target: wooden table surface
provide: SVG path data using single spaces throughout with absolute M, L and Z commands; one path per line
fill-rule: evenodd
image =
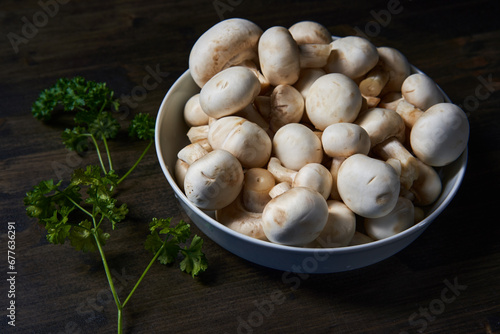
M 187 69 L 190 49 L 200 34 L 224 18 L 243 17 L 252 20 L 264 29 L 277 25 L 287 27 L 300 20 L 314 20 L 324 25 L 336 36 L 365 35 L 377 46 L 392 46 L 403 52 L 412 63 L 433 78 L 456 104 L 461 105 L 469 117 L 471 127 L 469 162 L 463 184 L 451 204 L 415 242 L 399 253 L 377 264 L 350 272 L 297 276 L 296 285 L 283 279 L 283 272 L 255 265 L 233 255 L 205 237 L 204 249 L 210 268 L 195 280 L 173 267 L 154 265 L 124 311 L 126 333 L 500 333 L 500 223 L 494 211 L 498 207 L 500 123 L 500 6 L 498 1 L 432 1 L 426 0 L 328 1 L 261 1 L 237 0 L 133 1 L 3 0 L 0 9 L 1 34 L 0 61 L 0 210 L 1 214 L 0 259 L 0 333 L 116 333 L 116 308 L 111 298 L 99 254 L 77 252 L 69 245 L 51 245 L 46 241 L 45 231 L 26 215 L 23 200 L 25 193 L 41 180 L 69 178 L 71 170 L 97 161 L 92 152 L 78 156 L 66 150 L 59 139 L 64 123 L 45 124 L 33 118 L 29 109 L 40 91 L 54 84 L 57 78 L 80 75 L 92 80 L 107 82 L 127 108 L 126 121 L 135 113 L 145 112 L 155 116 L 163 97 L 177 77 Z M 130 214 L 111 235 L 105 249 L 121 298 L 129 292 L 151 258 L 143 246 L 148 230 L 147 223 L 154 217 L 186 218 L 161 170 L 153 148 L 140 166 L 121 187 L 117 199 L 129 205 Z M 16 233 L 15 328 L 8 324 L 7 222 L 15 222 Z M 144 143 L 131 141 L 124 135 L 111 143 L 115 164 L 128 168 L 144 148 Z M 151 70 L 158 72 L 157 85 L 142 96 L 138 93 Z M 283 294 L 278 304 L 269 302 L 275 294 Z

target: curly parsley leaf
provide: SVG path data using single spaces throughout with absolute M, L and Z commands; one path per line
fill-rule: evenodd
M 199 236 L 195 235 L 192 240 L 190 246 L 181 247 L 181 244 L 185 243 L 191 234 L 190 225 L 182 220 L 175 226 L 170 226 L 171 219 L 160 219 L 154 218 L 150 224 L 150 230 L 151 234 L 146 238 L 145 249 L 149 250 L 158 255 L 157 258 L 160 263 L 165 264 L 169 264 L 175 261 L 180 253 L 184 258 L 180 264 L 180 269 L 194 277 L 207 268 L 207 261 L 204 254 L 201 249 L 203 242 Z M 161 238 L 161 235 L 166 235 L 164 239 Z
M 88 149 L 88 139 L 89 137 L 86 128 L 77 126 L 72 129 L 65 129 L 62 134 L 63 144 L 70 150 L 75 151 L 80 153 Z
M 129 136 L 136 137 L 143 140 L 150 140 L 154 139 L 155 127 L 155 120 L 152 116 L 142 113 L 138 113 L 134 118 L 131 123 L 129 127 Z

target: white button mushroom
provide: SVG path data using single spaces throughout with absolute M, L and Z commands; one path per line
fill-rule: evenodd
M 254 23 L 248 20 L 237 18 L 222 21 L 213 26 L 204 33 L 196 42 L 191 50 L 189 58 L 189 70 L 192 77 L 200 88 L 213 76 L 229 66 L 236 65 L 248 59 L 255 59 L 257 55 L 257 49 L 258 41 L 262 33 L 262 29 Z
M 328 210 L 328 220 L 320 235 L 307 247 L 318 248 L 316 247 L 328 248 L 343 247 L 348 245 L 351 241 L 356 231 L 356 218 L 354 213 L 342 202 L 334 200 L 327 200 Z
M 410 191 L 414 196 L 413 202 L 417 205 L 421 205 L 423 206 L 431 204 L 438 198 L 441 193 L 442 189 L 442 183 L 440 178 L 437 172 L 430 166 L 429 166 L 417 159 L 418 173 L 418 177 L 413 183 Z
M 391 212 L 383 217 L 373 218 L 364 218 L 364 225 L 366 233 L 371 237 L 377 240 L 383 239 L 397 234 L 405 230 L 414 225 L 414 206 L 411 201 L 403 197 L 399 197 L 395 206 Z
M 278 85 L 273 89 L 270 100 L 271 104 L 271 109 L 269 119 L 270 129 L 275 132 L 284 125 L 290 123 L 298 123 L 302 118 L 304 110 L 304 99 L 300 92 L 292 86 L 288 85 Z
M 358 118 L 355 120 L 355 124 L 361 126 L 368 134 L 370 138 L 371 147 L 375 146 L 387 139 L 395 136 L 399 141 L 404 141 L 405 137 L 405 125 L 403 119 L 393 110 L 382 108 L 372 108 L 360 114 Z
M 199 100 L 199 93 L 194 95 L 186 102 L 183 113 L 186 124 L 191 127 L 198 126 L 207 125 L 209 120 L 209 116 L 205 113 L 201 107 Z
M 374 241 L 372 238 L 358 231 L 357 230 L 354 234 L 354 235 L 349 244 L 349 246 L 352 246 L 366 244 Z
M 246 209 L 243 204 L 240 195 L 232 203 L 225 207 L 216 211 L 215 216 L 218 222 L 235 231 L 250 237 L 262 240 L 267 240 L 262 227 L 262 213 L 251 212 Z
M 297 82 L 293 85 L 302 95 L 306 99 L 307 95 L 312 84 L 320 77 L 326 74 L 324 70 L 316 68 L 306 68 L 301 70 L 299 78 Z
M 277 26 L 267 29 L 261 36 L 258 43 L 258 52 L 261 70 L 264 75 L 269 81 L 271 85 L 275 86 L 283 84 L 293 85 L 298 79 L 300 72 L 300 62 L 299 49 L 297 44 L 288 30 L 284 27 Z
M 300 45 L 305 44 L 329 44 L 332 42 L 332 38 L 331 34 L 328 29 L 324 26 L 317 22 L 311 21 L 301 21 L 292 25 L 289 29 L 290 32 L 295 41 Z
M 268 170 L 261 168 L 252 168 L 245 171 L 244 178 L 244 183 L 241 195 L 242 204 L 245 209 L 251 212 L 262 213 L 265 206 L 271 199 L 269 192 L 275 185 L 275 180 L 273 175 Z
M 433 106 L 423 113 L 415 123 L 411 131 L 410 138 L 411 146 L 414 153 L 421 161 L 431 166 L 445 166 L 456 160 L 465 149 L 467 145 L 469 136 L 469 123 L 466 115 L 461 108 L 451 103 L 440 103 Z
M 200 94 L 200 104 L 204 112 L 211 117 L 218 118 L 230 115 L 235 113 L 249 105 L 260 92 L 260 82 L 253 72 L 248 68 L 241 66 L 235 66 L 224 70 L 213 76 L 202 88 Z
M 315 190 L 321 194 L 326 200 L 330 196 L 332 185 L 332 176 L 330 172 L 326 167 L 319 163 L 309 163 L 304 166 L 298 171 L 293 179 L 292 187 L 306 187 Z
M 274 154 L 286 168 L 289 168 L 297 171 L 308 163 L 321 163 L 323 156 L 323 151 L 321 141 L 313 131 L 304 125 L 299 123 L 292 123 L 285 125 L 278 130 L 272 140 Z
M 374 218 L 383 216 L 387 214 L 393 209 L 397 202 L 399 196 L 400 184 L 399 178 L 395 170 L 388 164 L 383 161 L 360 154 L 355 154 L 346 159 L 342 164 L 338 172 L 337 185 L 339 193 L 344 203 L 354 212 L 360 216 Z
M 375 46 L 370 42 L 362 37 L 354 36 L 347 36 L 333 41 L 331 44 L 332 52 L 325 69 L 329 73 L 341 73 L 352 79 L 359 78 L 369 72 L 377 63 L 379 59 L 379 55 Z
M 424 111 L 438 103 L 444 102 L 444 97 L 435 82 L 425 74 L 416 73 L 407 77 L 402 84 L 401 89 L 402 94 L 405 100 L 415 106 Z
M 370 138 L 365 129 L 358 125 L 353 123 L 336 123 L 330 125 L 323 131 L 322 138 L 322 142 L 323 148 L 326 154 L 331 157 L 347 157 L 357 153 L 368 155 L 371 145 Z
M 303 246 L 311 242 L 317 238 L 325 226 L 328 219 L 328 207 L 326 201 L 321 194 L 314 190 L 302 187 L 291 188 L 291 189 L 272 199 L 265 207 L 262 216 L 262 225 L 264 233 L 271 242 L 293 246 Z
M 211 146 L 215 149 L 222 149 L 226 150 L 235 156 L 245 168 L 261 167 L 266 165 L 270 157 L 272 148 L 272 143 L 267 133 L 260 127 L 256 124 L 238 116 L 229 116 L 218 119 L 210 127 L 208 135 L 208 140 Z
M 309 119 L 316 128 L 320 130 L 324 130 L 328 126 L 335 123 L 346 122 L 353 122 L 358 116 L 362 103 L 362 97 L 358 87 L 354 81 L 343 74 L 335 73 L 320 76 L 310 87 L 306 100 L 306 112 Z
M 184 190 L 187 197 L 193 204 L 202 209 L 207 210 L 218 210 L 228 205 L 236 199 L 242 189 L 244 176 L 242 167 L 238 160 L 230 153 L 224 150 L 218 149 L 205 155 L 191 164 L 185 176 L 184 183 Z
M 404 81 L 411 73 L 411 68 L 409 63 L 406 57 L 399 51 L 393 48 L 389 47 L 378 47 L 377 49 L 379 56 L 379 60 L 383 67 L 385 71 L 389 74 L 389 78 L 387 82 L 383 88 L 381 94 L 385 95 L 390 92 L 401 92 L 401 87 Z

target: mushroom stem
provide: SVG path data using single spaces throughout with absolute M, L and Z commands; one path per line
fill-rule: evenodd
M 404 122 L 407 129 L 411 130 L 411 129 L 420 116 L 424 113 L 421 109 L 418 108 L 404 100 L 403 100 L 398 103 L 396 108 L 395 111 L 400 115 Z
M 208 138 L 209 125 L 202 125 L 200 126 L 193 126 L 188 130 L 187 135 L 191 143 L 194 143 Z
M 360 90 L 363 95 L 373 97 L 378 97 L 384 87 L 389 80 L 389 73 L 383 69 L 381 65 L 378 65 L 368 72 L 366 76 L 359 85 Z
M 375 146 L 372 151 L 377 155 L 383 160 L 387 160 L 392 158 L 400 161 L 401 165 L 401 169 L 400 180 L 402 186 L 407 189 L 410 189 L 413 183 L 418 177 L 418 172 L 417 159 L 405 148 L 401 142 L 394 137 L 392 137 Z
M 279 196 L 292 188 L 291 184 L 287 182 L 281 182 L 277 184 L 269 191 L 269 196 L 273 199 Z
M 208 151 L 202 147 L 203 146 L 196 142 L 186 146 L 179 151 L 177 155 L 178 159 L 179 159 L 185 162 L 190 165 L 208 153 Z
M 267 168 L 268 170 L 274 177 L 277 182 L 287 182 L 290 184 L 292 184 L 295 177 L 297 173 L 297 171 L 284 167 L 281 163 L 279 159 L 275 157 L 271 157 L 268 164 Z

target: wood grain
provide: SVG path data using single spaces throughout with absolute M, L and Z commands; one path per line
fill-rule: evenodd
M 205 252 L 209 261 L 209 270 L 194 280 L 173 267 L 154 266 L 125 309 L 126 333 L 418 333 L 500 333 L 500 227 L 497 217 L 500 156 L 500 26 L 498 1 L 345 1 L 194 1 L 95 1 L 29 1 L 3 0 L 0 12 L 1 31 L 0 64 L 0 174 L 1 252 L 6 253 L 6 227 L 8 221 L 16 221 L 17 309 L 15 329 L 7 325 L 5 316 L 7 304 L 6 259 L 2 256 L 0 271 L 3 282 L 0 286 L 1 333 L 116 333 L 116 311 L 108 290 L 99 255 L 78 253 L 68 245 L 54 246 L 47 243 L 43 230 L 26 216 L 23 201 L 24 194 L 41 180 L 69 176 L 72 169 L 97 162 L 92 152 L 79 156 L 71 155 L 61 144 L 60 133 L 65 127 L 64 121 L 46 125 L 31 117 L 30 108 L 41 90 L 53 84 L 57 78 L 81 75 L 92 80 L 107 82 L 119 97 L 132 96 L 135 87 L 141 86 L 149 68 L 158 69 L 164 74 L 156 87 L 121 111 L 125 122 L 139 111 L 155 115 L 163 97 L 175 79 L 187 69 L 189 51 L 196 40 L 205 30 L 224 18 L 243 17 L 252 20 L 265 29 L 275 25 L 289 26 L 301 20 L 315 20 L 326 26 L 334 35 L 343 36 L 364 32 L 376 46 L 392 46 L 403 52 L 412 63 L 434 79 L 455 103 L 462 105 L 470 120 L 471 132 L 467 172 L 460 190 L 450 205 L 418 240 L 396 255 L 380 263 L 358 270 L 336 274 L 297 276 L 258 266 L 236 257 L 205 237 Z M 149 219 L 153 217 L 188 218 L 179 206 L 161 171 L 153 149 L 139 168 L 124 184 L 118 198 L 130 206 L 130 215 L 114 232 L 105 248 L 110 266 L 115 273 L 122 298 L 128 293 L 152 256 L 143 249 Z M 143 144 L 131 142 L 123 132 L 112 144 L 114 162 L 125 170 L 142 151 Z M 24 23 L 36 19 L 40 27 L 15 48 L 9 39 L 12 33 L 22 37 Z M 455 282 L 462 287 L 450 302 L 442 302 L 443 290 Z M 44 22 L 41 4 L 57 4 L 57 11 Z M 389 18 L 389 6 L 399 4 Z M 226 12 L 216 8 L 225 3 Z

